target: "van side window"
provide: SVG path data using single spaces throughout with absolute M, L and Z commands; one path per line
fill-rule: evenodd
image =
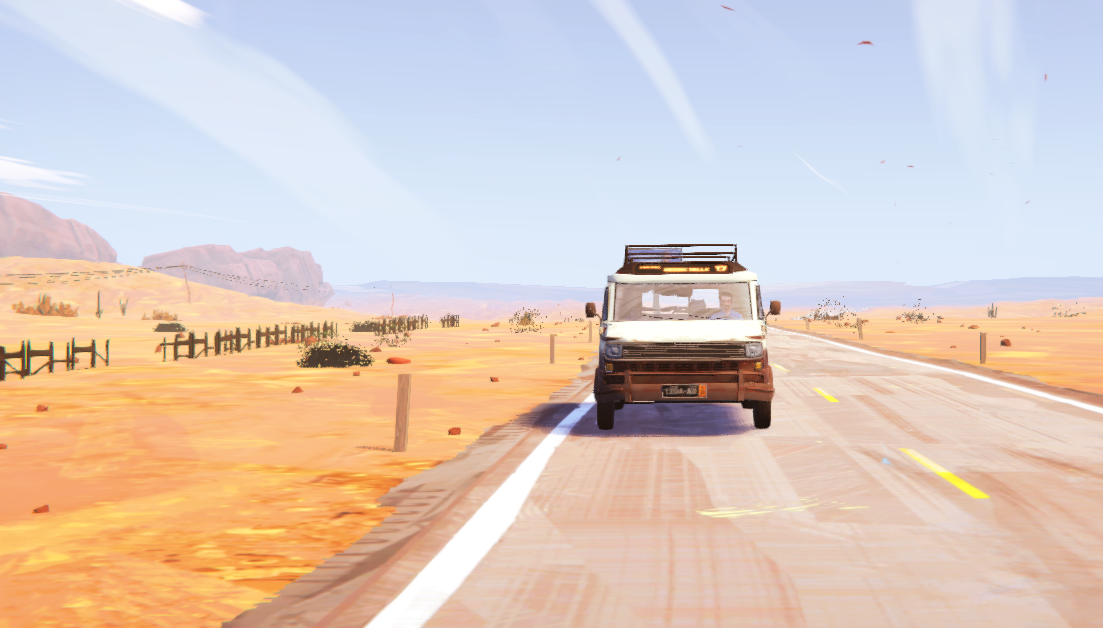
M 608 320 L 608 304 L 609 290 L 608 285 L 604 292 L 601 320 Z
M 755 288 L 756 292 L 756 296 L 758 316 L 759 320 L 765 320 L 765 312 L 762 299 L 761 293 L 761 289 L 760 285 L 756 284 Z

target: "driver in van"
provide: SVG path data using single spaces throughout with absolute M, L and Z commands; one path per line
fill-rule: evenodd
M 727 292 L 721 292 L 719 299 L 721 310 L 711 315 L 710 320 L 720 319 L 729 320 L 743 320 L 742 314 L 732 309 L 733 297 L 731 293 Z

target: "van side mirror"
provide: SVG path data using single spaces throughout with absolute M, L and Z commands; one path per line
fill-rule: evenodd
M 780 315 L 781 311 L 781 305 L 780 301 L 771 301 L 770 304 L 769 315 Z
M 596 303 L 592 302 L 585 303 L 585 314 L 586 318 L 592 318 L 597 316 L 596 307 Z

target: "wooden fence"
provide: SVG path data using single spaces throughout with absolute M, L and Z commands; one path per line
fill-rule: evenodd
M 44 368 L 53 373 L 55 363 L 65 363 L 67 371 L 76 369 L 76 353 L 91 353 L 90 368 L 96 368 L 96 358 L 99 357 L 104 360 L 105 366 L 109 366 L 109 353 L 110 339 L 105 342 L 105 355 L 101 356 L 96 352 L 96 341 L 92 340 L 90 345 L 86 347 L 77 346 L 74 338 L 71 342 L 66 344 L 66 358 L 62 360 L 54 358 L 54 342 L 49 342 L 49 349 L 33 350 L 29 340 L 22 341 L 20 350 L 16 352 L 7 352 L 5 346 L 0 346 L 0 381 L 6 381 L 6 374 L 10 372 L 19 375 L 21 379 L 38 373 Z M 49 358 L 47 362 L 32 371 L 31 360 L 36 357 L 44 357 Z M 8 360 L 20 360 L 20 369 L 15 369 Z
M 458 327 L 460 322 L 460 317 L 457 315 L 444 315 L 440 320 L 443 328 L 447 328 L 454 327 Z
M 351 331 L 356 332 L 371 332 L 385 334 L 397 333 L 428 328 L 430 320 L 426 314 L 421 316 L 409 316 L 385 317 L 380 320 L 354 321 Z
M 324 322 L 317 327 L 312 322 L 308 325 L 285 327 L 281 329 L 279 325 L 262 329 L 259 325 L 254 333 L 252 329 L 248 329 L 242 334 L 240 326 L 233 332 L 219 330 L 215 332 L 213 342 L 215 355 L 238 352 L 248 349 L 303 342 L 311 336 L 318 338 L 332 336 L 336 331 L 336 324 Z M 209 356 L 210 342 L 206 331 L 202 339 L 196 337 L 194 332 L 190 332 L 187 339 L 174 338 L 171 342 L 165 338 L 162 344 L 163 362 L 167 362 L 167 350 L 170 345 L 173 349 L 175 362 L 181 357 L 181 347 L 187 347 L 187 353 L 182 357 L 197 358 L 201 350 L 203 357 Z M 201 345 L 202 349 L 197 351 L 197 345 Z

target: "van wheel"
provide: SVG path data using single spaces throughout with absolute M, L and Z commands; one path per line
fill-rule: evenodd
M 756 401 L 753 406 L 753 414 L 754 426 L 758 429 L 765 429 L 770 427 L 771 423 L 771 406 L 772 402 L 768 401 Z
M 625 404 L 624 400 L 620 400 L 613 403 L 615 403 L 615 410 L 619 410 L 623 408 Z
M 597 404 L 597 423 L 600 430 L 609 430 L 613 429 L 614 424 L 615 402 L 605 402 Z

